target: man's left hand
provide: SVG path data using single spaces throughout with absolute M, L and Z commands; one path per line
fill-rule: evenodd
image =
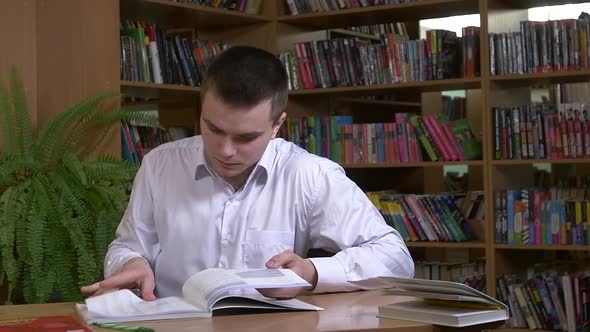
M 259 292 L 265 296 L 275 298 L 284 299 L 296 297 L 301 290 L 312 290 L 316 287 L 317 281 L 317 272 L 312 262 L 308 259 L 304 259 L 290 251 L 286 251 L 274 256 L 267 261 L 266 267 L 270 269 L 281 268 L 287 268 L 292 270 L 312 285 L 311 287 L 305 288 L 301 287 L 295 288 L 281 288 L 259 289 Z

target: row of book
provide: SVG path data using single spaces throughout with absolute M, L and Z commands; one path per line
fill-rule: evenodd
M 187 3 L 196 5 L 200 5 L 215 8 L 238 11 L 243 13 L 252 14 L 260 14 L 262 4 L 263 0 L 175 0 L 176 2 L 181 3 Z
M 507 323 L 513 328 L 522 328 L 554 330 L 571 332 L 582 331 L 587 331 L 590 326 L 590 276 L 586 273 L 575 273 L 567 274 L 548 273 L 524 280 L 512 275 L 501 275 L 497 277 L 497 293 L 498 299 L 508 305 L 511 317 Z
M 325 157 L 339 163 L 396 163 L 417 162 L 425 160 L 434 161 L 472 160 L 481 158 L 481 145 L 474 137 L 467 120 L 448 121 L 442 116 L 437 117 L 425 115 L 421 116 L 408 113 L 395 113 L 395 122 L 385 123 L 375 123 L 353 124 L 352 116 L 345 115 L 331 116 L 313 116 L 297 118 L 289 118 L 281 129 L 280 136 L 296 144 L 312 153 Z
M 590 156 L 590 115 L 587 103 L 572 103 L 558 104 L 556 108 L 547 103 L 540 103 L 508 108 L 493 107 L 495 136 L 494 140 L 495 144 L 494 159 L 543 159 L 586 158 Z
M 442 113 L 445 117 L 451 121 L 453 121 L 461 119 L 466 118 L 467 114 L 467 99 L 464 97 L 451 97 L 443 95 L 442 98 L 442 104 L 443 106 Z
M 529 188 L 514 190 L 510 189 L 494 191 L 494 207 L 495 233 L 496 243 L 536 245 L 590 245 L 590 201 L 584 198 L 586 190 L 558 190 L 561 188 L 555 188 L 548 190 Z
M 461 242 L 475 239 L 475 234 L 473 228 L 466 220 L 464 215 L 455 203 L 453 196 L 449 194 L 431 195 L 403 195 L 386 191 L 367 192 L 367 196 L 378 209 L 388 224 L 397 230 L 406 242 L 424 241 L 439 242 Z
M 195 86 L 200 85 L 207 67 L 215 56 L 228 47 L 226 44 L 212 41 L 196 39 L 179 35 L 169 35 L 156 24 L 128 21 L 122 25 L 120 38 L 121 48 L 121 80 L 139 81 L 149 83 L 159 83 Z
M 479 75 L 479 66 L 478 43 L 479 27 L 467 27 L 462 38 L 457 36 L 455 32 L 444 30 L 428 30 L 426 39 L 411 40 L 406 36 L 391 33 L 381 36 L 381 44 L 372 44 L 367 41 L 356 38 L 339 38 L 295 43 L 294 50 L 281 53 L 279 57 L 286 67 L 289 78 L 289 88 L 293 90 L 336 87 L 341 86 L 365 86 L 369 85 L 466 77 L 474 77 Z
M 457 206 L 463 214 L 466 220 L 484 220 L 485 212 L 485 207 L 484 196 L 483 191 L 467 191 L 463 192 L 457 191 L 453 193 L 454 201 Z
M 379 36 L 384 35 L 391 33 L 398 35 L 409 36 L 405 22 L 389 22 L 385 23 L 369 25 L 354 26 L 346 28 L 346 30 L 362 33 L 369 35 Z
M 358 8 L 362 8 L 372 6 L 398 4 L 421 1 L 419 0 L 285 0 L 287 6 L 291 15 L 307 14 L 309 13 L 326 12 L 345 9 Z
M 139 126 L 132 125 L 128 123 L 121 123 L 121 149 L 123 159 L 131 163 L 137 164 L 141 162 L 146 154 L 154 148 L 161 144 L 190 136 L 191 134 L 190 130 L 183 128 L 171 128 L 167 129 Z
M 458 282 L 465 283 L 478 290 L 485 292 L 485 284 L 486 268 L 485 259 L 477 259 L 471 262 L 449 262 L 427 261 L 415 261 L 415 278 L 420 279 L 436 280 Z
M 569 19 L 539 22 L 533 21 L 520 21 L 520 32 L 494 33 L 489 33 L 490 61 L 490 69 L 492 75 L 535 73 L 561 71 L 590 70 L 590 19 Z

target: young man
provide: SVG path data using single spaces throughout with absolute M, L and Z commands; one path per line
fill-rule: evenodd
M 210 66 L 201 93 L 202 109 L 200 123 L 202 135 L 165 144 L 155 149 L 146 156 L 136 176 L 128 207 L 105 259 L 105 280 L 81 289 L 87 295 L 97 295 L 113 289 L 139 287 L 144 299 L 154 299 L 154 289 L 158 296 L 180 295 L 183 283 L 193 274 L 206 268 L 290 268 L 311 283 L 315 292 L 349 291 L 357 288 L 346 282 L 377 276 L 414 277 L 414 263 L 398 232 L 386 225 L 382 217 L 363 192 L 345 174 L 344 170 L 334 162 L 311 154 L 291 143 L 275 138 L 286 116 L 288 92 L 286 72 L 281 62 L 269 52 L 250 47 L 233 47 L 220 54 Z M 310 248 L 318 248 L 337 253 L 332 257 L 303 259 Z M 294 297 L 300 289 L 274 289 L 265 291 L 265 295 L 275 297 Z

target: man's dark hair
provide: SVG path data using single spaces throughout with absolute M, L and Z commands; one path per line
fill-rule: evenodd
M 213 91 L 223 102 L 236 107 L 252 107 L 267 99 L 271 99 L 271 117 L 276 123 L 286 108 L 288 99 L 288 79 L 286 71 L 282 63 L 276 56 L 262 49 L 246 46 L 234 46 L 224 51 L 215 58 L 208 68 L 205 79 L 201 87 L 201 103 L 208 91 Z

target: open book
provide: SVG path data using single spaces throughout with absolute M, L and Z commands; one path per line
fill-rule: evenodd
M 129 290 L 125 289 L 86 299 L 85 304 L 76 304 L 76 310 L 87 323 L 95 323 L 171 319 L 182 318 L 211 317 L 214 311 L 225 309 L 247 308 L 252 309 L 303 310 L 322 310 L 322 308 L 294 299 L 281 300 L 265 297 L 255 289 L 272 288 L 307 287 L 311 285 L 289 269 L 256 269 L 238 270 L 208 269 L 197 273 L 188 279 L 182 287 L 182 297 L 169 297 L 158 299 L 154 301 L 144 301 Z
M 384 291 L 388 294 L 406 296 L 415 298 L 407 301 L 378 306 L 379 317 L 414 321 L 454 327 L 462 327 L 504 320 L 509 318 L 507 305 L 462 283 L 445 281 L 417 279 L 410 279 L 386 277 L 381 277 L 352 282 L 366 289 L 391 288 Z

